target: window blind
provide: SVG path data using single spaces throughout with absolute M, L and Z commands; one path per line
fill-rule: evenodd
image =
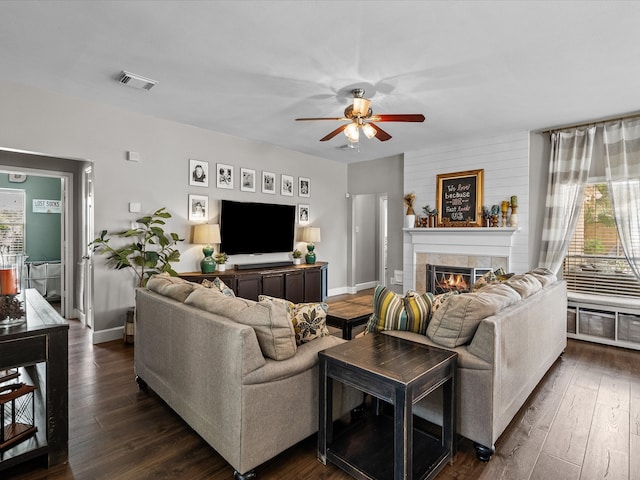
M 9 253 L 24 253 L 25 227 L 25 190 L 0 188 L 0 245 L 4 246 L 8 249 Z
M 640 284 L 633 273 L 624 255 L 615 224 L 607 183 L 591 183 L 586 186 L 582 208 L 570 246 L 563 263 L 563 276 L 567 283 L 568 290 L 576 292 L 603 295 L 632 296 L 636 297 L 640 296 Z

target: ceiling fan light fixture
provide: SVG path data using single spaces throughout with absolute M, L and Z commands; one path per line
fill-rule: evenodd
M 368 139 L 372 138 L 376 135 L 377 131 L 371 124 L 367 123 L 366 123 L 362 125 L 362 128 L 363 132 Z
M 359 131 L 357 123 L 353 122 L 352 122 L 344 129 L 344 133 L 347 138 L 350 142 L 354 142 L 354 143 L 359 141 Z
M 368 113 L 370 108 L 371 100 L 365 98 L 359 97 L 355 97 L 353 104 L 353 113 L 352 111 L 353 116 L 360 116 L 365 117 Z

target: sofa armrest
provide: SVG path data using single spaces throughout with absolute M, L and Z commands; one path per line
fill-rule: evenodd
M 468 347 L 469 352 L 485 361 L 493 366 L 495 358 L 495 352 L 498 347 L 497 342 L 497 332 L 498 326 L 494 318 L 489 319 L 485 319 L 481 321 L 473 338 Z
M 263 366 L 248 373 L 244 376 L 242 384 L 246 385 L 253 385 L 271 382 L 291 377 L 311 368 L 318 364 L 318 352 L 347 341 L 334 336 L 326 336 L 298 346 L 296 353 L 293 357 L 285 360 L 279 361 L 267 359 Z

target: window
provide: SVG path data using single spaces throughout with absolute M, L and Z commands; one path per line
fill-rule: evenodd
M 640 284 L 633 273 L 625 256 L 617 232 L 607 183 L 589 183 L 586 187 L 581 211 L 569 249 L 563 263 L 563 275 L 570 291 L 603 295 L 640 296 Z
M 25 190 L 0 188 L 0 245 L 9 247 L 9 253 L 24 253 L 25 224 Z

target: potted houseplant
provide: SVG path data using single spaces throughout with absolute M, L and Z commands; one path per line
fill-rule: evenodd
M 214 255 L 214 259 L 217 265 L 216 270 L 221 272 L 226 270 L 226 262 L 228 258 L 227 254 L 223 252 L 220 252 Z
M 120 248 L 110 245 L 111 239 L 108 235 L 107 230 L 102 230 L 99 236 L 90 243 L 93 247 L 94 252 L 107 255 L 107 265 L 119 270 L 129 268 L 135 272 L 138 287 L 145 286 L 150 276 L 159 273 L 166 272 L 173 276 L 177 276 L 170 263 L 179 261 L 181 255 L 177 247 L 177 243 L 183 240 L 175 233 L 165 233 L 162 226 L 165 225 L 165 219 L 171 218 L 171 214 L 163 208 L 156 210 L 153 214 L 137 219 L 138 227 L 114 234 L 131 241 Z
M 296 249 L 292 252 L 293 264 L 296 265 L 300 265 L 301 263 L 302 252 L 300 250 Z

